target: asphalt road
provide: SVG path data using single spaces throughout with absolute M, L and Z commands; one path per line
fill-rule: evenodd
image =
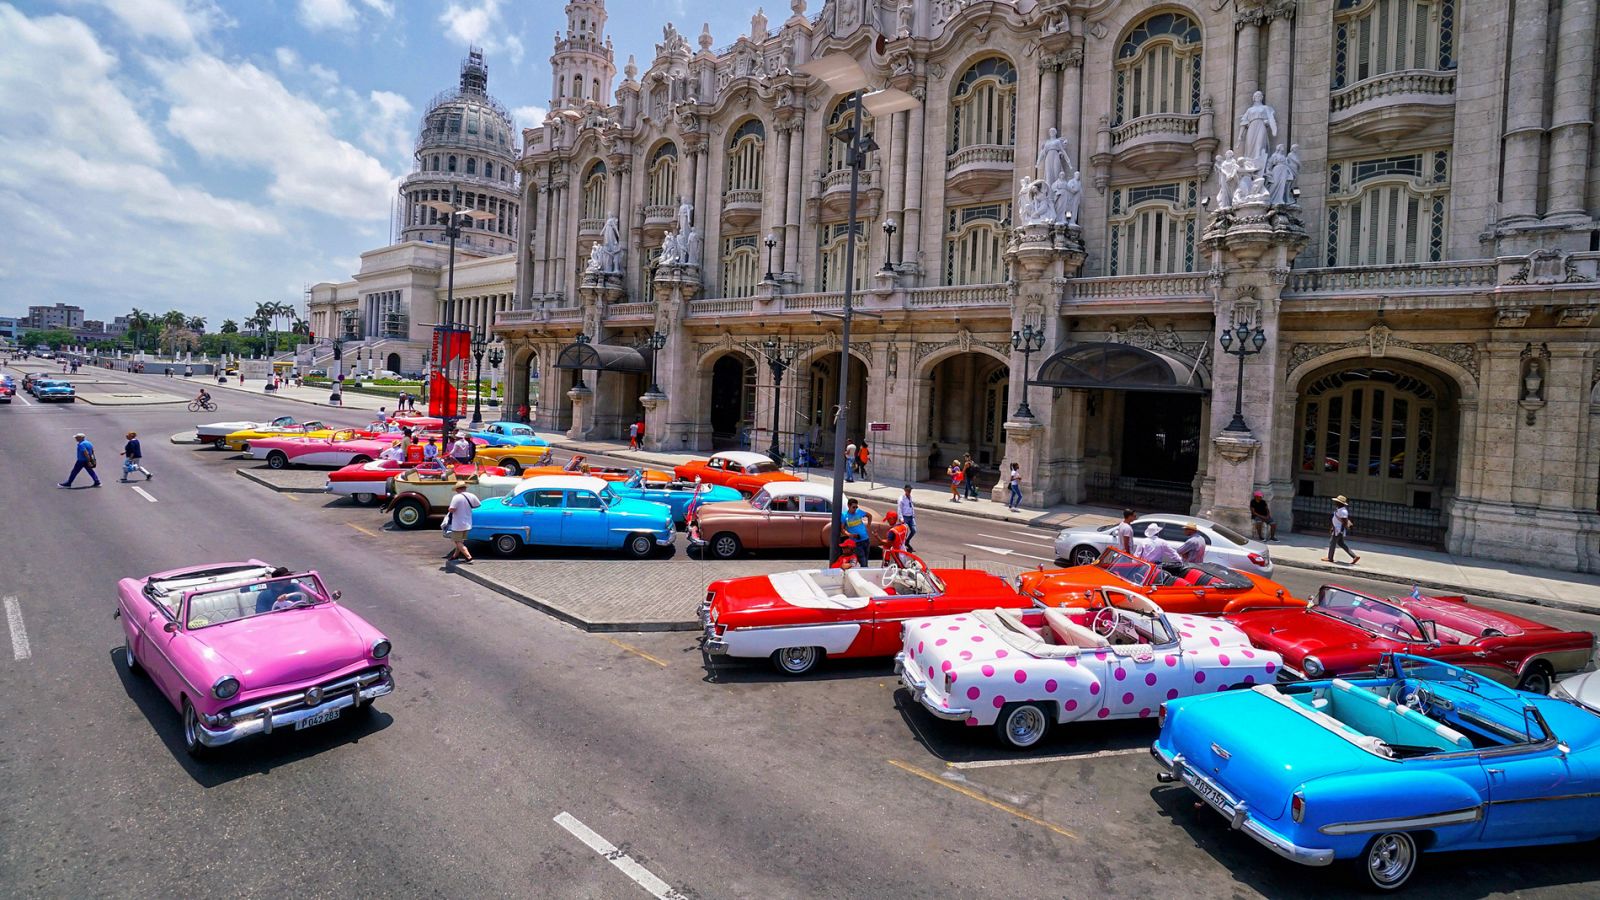
M 0 894 L 12 896 L 309 895 L 647 897 L 646 884 L 687 897 L 932 897 L 956 893 L 1022 897 L 1339 895 L 1344 882 L 1272 857 L 1180 790 L 1156 786 L 1147 753 L 1151 722 L 1059 728 L 1041 749 L 1021 757 L 999 751 L 985 732 L 937 721 L 908 705 L 887 664 L 829 664 L 814 678 L 790 682 L 758 664 L 705 666 L 690 634 L 587 635 L 440 569 L 444 543 L 432 532 L 390 533 L 380 513 L 316 495 L 276 494 L 235 475 L 229 454 L 170 445 L 166 437 L 197 421 L 180 408 L 11 405 L 0 409 L 1 596 L 14 599 L 9 654 L 0 642 Z M 390 634 L 399 689 L 369 721 L 250 741 L 197 765 L 183 753 L 176 714 L 145 679 L 128 675 L 112 610 L 115 579 L 193 563 L 253 557 L 319 569 L 349 605 Z M 1428 857 L 1411 890 L 1421 897 L 1593 897 L 1600 874 L 1590 846 Z M 1029 565 L 1048 554 L 1049 534 L 924 510 L 918 549 L 942 562 L 968 552 L 973 564 Z M 105 487 L 56 489 L 72 462 L 71 434 L 83 430 L 98 444 Z M 216 419 L 328 413 L 299 403 L 227 393 Z M 117 485 L 120 434 L 140 430 L 154 481 Z M 1595 618 L 1543 609 L 1518 610 L 1548 621 L 1595 630 Z M 1284 568 L 1279 579 L 1298 593 L 1316 587 L 1321 575 Z M 145 387 L 186 392 L 193 386 L 143 375 Z M 684 555 L 640 564 L 642 590 L 650 567 L 688 564 Z M 1009 556 L 971 550 L 972 543 L 1014 550 Z M 362 414 L 323 416 L 355 425 Z

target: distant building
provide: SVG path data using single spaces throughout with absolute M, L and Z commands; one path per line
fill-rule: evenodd
M 116 316 L 106 331 L 109 333 L 118 336 L 124 335 L 128 329 L 128 316 Z
M 13 341 L 17 340 L 24 326 L 24 319 L 13 317 L 0 316 L 0 340 Z
M 37 330 L 58 329 L 78 330 L 84 328 L 84 312 L 81 307 L 57 302 L 52 306 L 30 305 L 24 327 Z

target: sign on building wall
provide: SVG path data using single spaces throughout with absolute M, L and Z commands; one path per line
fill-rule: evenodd
M 464 380 L 471 349 L 471 330 L 459 327 L 439 326 L 434 328 L 432 349 L 428 377 L 428 407 L 430 416 L 460 418 L 466 415 L 466 393 L 458 387 Z

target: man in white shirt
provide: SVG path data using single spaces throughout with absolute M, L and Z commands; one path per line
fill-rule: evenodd
M 913 499 L 911 486 L 908 484 L 904 486 L 902 497 L 898 500 L 897 509 L 898 517 L 906 526 L 908 530 L 905 548 L 907 552 L 915 552 L 911 542 L 916 534 L 915 515 L 916 511 Z
M 856 462 L 857 450 L 857 446 L 854 441 L 850 441 L 845 449 L 844 473 L 846 482 L 853 482 Z
M 1132 523 L 1136 517 L 1132 509 L 1124 509 L 1121 521 L 1112 528 L 1113 545 L 1126 554 L 1134 554 L 1134 543 Z
M 1203 563 L 1207 544 L 1204 537 L 1199 533 L 1197 523 L 1189 522 L 1184 525 L 1185 540 L 1177 550 L 1177 554 L 1183 562 L 1192 563 Z
M 458 559 L 465 562 L 471 562 L 472 558 L 465 544 L 466 537 L 472 526 L 472 509 L 479 505 L 478 499 L 468 492 L 467 482 L 461 482 L 456 485 L 445 517 L 444 534 L 454 545 L 451 551 L 445 558 L 447 564 Z
M 1335 562 L 1335 548 L 1342 548 L 1351 558 L 1351 565 L 1358 563 L 1360 557 L 1352 552 L 1346 542 L 1351 523 L 1347 498 L 1341 494 L 1334 498 L 1334 510 L 1331 517 L 1329 550 L 1324 561 L 1330 563 Z
M 472 444 L 464 432 L 458 432 L 455 440 L 450 449 L 450 456 L 460 464 L 469 464 L 473 456 Z
M 388 421 L 388 415 L 385 408 L 380 406 L 378 410 L 374 414 L 374 424 L 382 424 Z
M 402 447 L 400 441 L 394 441 L 389 447 L 380 453 L 380 459 L 402 462 L 405 460 L 405 451 Z
M 1168 543 L 1159 537 L 1161 526 L 1156 523 L 1151 523 L 1145 530 L 1145 539 L 1139 543 L 1135 555 L 1140 558 L 1159 566 L 1165 563 L 1177 563 L 1182 561 L 1178 555 Z

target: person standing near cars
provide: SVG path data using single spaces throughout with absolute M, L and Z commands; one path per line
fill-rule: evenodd
M 1112 528 L 1112 535 L 1115 546 L 1123 552 L 1131 555 L 1135 553 L 1133 537 L 1134 533 L 1132 523 L 1136 517 L 1134 511 L 1130 508 L 1125 508 L 1122 515 L 1122 520 Z
M 1276 541 L 1276 525 L 1269 506 L 1261 491 L 1255 491 L 1250 502 L 1249 509 L 1256 539 L 1262 539 L 1264 526 L 1270 531 L 1265 539 L 1269 541 Z
M 855 551 L 858 566 L 867 566 L 870 547 L 870 536 L 869 527 L 871 518 L 869 514 L 860 508 L 857 499 L 851 498 L 847 504 L 847 509 L 841 521 L 846 535 L 855 541 Z
M 915 522 L 916 510 L 912 495 L 912 485 L 906 484 L 903 489 L 903 496 L 898 500 L 897 509 L 900 519 L 905 525 L 907 529 L 906 544 L 905 549 L 909 552 L 915 552 L 911 544 L 917 531 Z
M 1200 563 L 1204 561 L 1206 546 L 1205 538 L 1200 534 L 1196 522 L 1187 522 L 1183 527 L 1185 535 L 1185 540 L 1179 547 L 1177 552 L 1180 559 L 1187 563 Z
M 1168 563 L 1182 562 L 1178 555 L 1167 542 L 1160 537 L 1161 527 L 1158 523 L 1151 522 L 1145 530 L 1145 539 L 1138 544 L 1135 554 L 1138 558 L 1148 561 L 1158 566 Z
M 450 450 L 450 455 L 458 464 L 467 464 L 471 463 L 473 455 L 472 443 L 464 432 L 457 432 L 457 436 Z
M 468 485 L 465 481 L 456 484 L 453 495 L 448 507 L 443 528 L 445 537 L 453 542 L 454 546 L 451 551 L 445 558 L 447 564 L 457 560 L 472 563 L 472 557 L 465 544 L 466 537 L 472 526 L 472 510 L 478 506 L 480 502 L 476 497 L 468 492 Z
M 92 481 L 92 487 L 100 487 L 101 483 L 95 471 L 97 464 L 93 446 L 86 438 L 86 434 L 79 433 L 74 436 L 76 452 L 76 460 L 67 480 L 58 484 L 59 487 L 70 488 L 80 472 L 87 471 Z
M 1335 507 L 1331 517 L 1330 540 L 1327 557 L 1323 561 L 1330 563 L 1335 562 L 1335 548 L 1342 548 L 1351 558 L 1351 565 L 1357 564 L 1360 557 L 1350 550 L 1346 542 L 1346 538 L 1350 530 L 1352 522 L 1348 508 L 1348 499 L 1343 495 L 1337 495 L 1333 500 Z
M 123 453 L 125 459 L 121 481 L 125 483 L 130 480 L 128 476 L 137 471 L 143 473 L 147 481 L 153 478 L 153 474 L 147 469 L 142 466 L 142 448 L 136 432 L 131 431 L 126 433 L 126 441 Z

